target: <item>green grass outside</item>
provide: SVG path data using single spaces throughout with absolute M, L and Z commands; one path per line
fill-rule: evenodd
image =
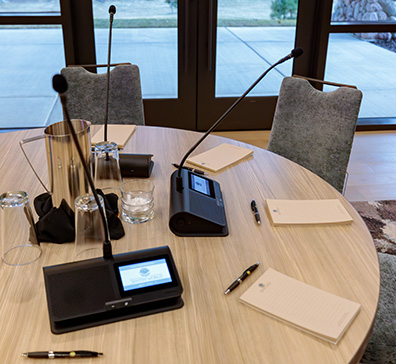
M 218 26 L 223 27 L 244 27 L 267 26 L 295 26 L 297 21 L 288 19 L 286 20 L 258 19 L 218 19 Z M 117 22 L 113 24 L 113 28 L 152 28 L 177 27 L 177 19 L 117 19 Z M 108 28 L 109 26 L 107 18 L 102 19 L 94 18 L 94 24 L 95 28 Z
M 297 21 L 289 19 L 283 20 L 261 19 L 234 19 L 228 18 L 226 19 L 218 19 L 218 27 L 256 27 L 269 26 L 267 27 L 276 26 L 295 26 Z M 113 28 L 173 28 L 177 27 L 177 19 L 155 19 L 141 18 L 139 19 L 117 19 L 117 22 L 113 22 Z M 60 28 L 60 25 L 36 25 L 32 24 L 30 25 L 0 25 L 0 29 L 21 29 Z M 93 20 L 95 28 L 102 28 L 108 29 L 109 25 L 109 21 L 108 18 L 97 18 Z

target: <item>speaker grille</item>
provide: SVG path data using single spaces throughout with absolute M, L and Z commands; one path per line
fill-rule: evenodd
M 46 272 L 47 297 L 50 314 L 54 321 L 61 321 L 88 315 L 104 311 L 104 304 L 108 301 L 114 300 L 114 296 L 109 268 L 107 265 L 80 269 L 75 271 L 50 273 Z

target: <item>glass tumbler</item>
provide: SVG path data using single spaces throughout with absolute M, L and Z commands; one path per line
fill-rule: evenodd
M 133 179 L 126 182 L 122 183 L 120 188 L 121 192 L 121 217 L 125 222 L 137 224 L 151 220 L 154 216 L 154 209 L 153 211 L 154 203 L 154 184 L 147 180 Z
M 103 256 L 103 243 L 105 239 L 105 229 L 99 209 L 94 197 L 92 194 L 85 194 L 77 197 L 75 200 L 75 227 L 76 231 L 75 236 L 75 260 L 80 260 L 94 258 Z M 104 203 L 103 199 L 99 194 L 100 205 L 104 208 Z
M 37 239 L 36 230 L 31 209 L 29 203 L 29 199 L 27 193 L 23 191 L 13 191 L 3 193 L 0 197 L 0 209 L 1 253 L 1 258 L 4 263 L 15 266 L 28 264 L 37 260 L 41 255 L 41 249 Z
M 119 162 L 119 158 L 118 147 L 116 143 L 112 142 L 105 141 L 95 144 L 95 187 L 99 189 L 111 188 L 119 191 L 120 186 L 122 181 L 120 167 Z

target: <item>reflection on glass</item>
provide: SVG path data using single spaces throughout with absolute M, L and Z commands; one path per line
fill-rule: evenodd
M 44 126 L 56 121 L 62 120 L 61 106 L 55 103 L 57 96 L 52 87 L 52 76 L 60 71 L 65 65 L 62 30 L 60 25 L 46 25 L 28 26 L 22 25 L 15 28 L 0 28 L 0 127 L 24 128 Z
M 60 5 L 59 0 L 47 0 L 43 1 L 33 0 L 17 0 L 19 1 L 11 0 L 0 0 L 0 13 L 39 13 L 56 12 L 60 12 Z
M 288 54 L 294 48 L 295 30 L 298 0 L 281 0 L 277 1 L 265 0 L 247 0 L 243 1 L 231 0 L 218 0 L 218 9 L 217 47 L 216 62 L 216 97 L 225 97 L 240 96 L 269 66 Z M 286 76 L 290 76 L 292 71 L 292 62 L 286 62 L 275 69 L 250 92 L 249 96 L 268 96 L 278 94 L 282 79 Z
M 396 63 L 396 53 L 394 53 L 393 42 L 381 42 L 382 46 L 380 46 L 374 41 L 370 42 L 362 40 L 353 34 L 330 34 L 325 75 L 325 80 L 345 84 L 354 85 L 363 92 L 363 98 L 360 111 L 359 118 L 375 118 L 396 117 L 396 104 L 394 101 L 394 91 L 396 87 L 396 71 L 394 66 Z
M 144 98 L 177 98 L 177 0 L 124 0 L 115 2 L 116 10 L 113 23 L 111 63 L 118 63 L 129 62 L 139 66 L 142 85 L 142 93 Z M 107 64 L 109 30 L 109 15 L 108 11 L 110 2 L 94 0 L 93 5 L 97 64 Z M 101 68 L 98 72 L 106 72 L 106 68 Z
M 382 22 L 387 21 L 392 22 L 396 22 L 396 2 L 393 0 L 333 0 L 332 17 L 332 22 L 378 22 L 378 21 Z

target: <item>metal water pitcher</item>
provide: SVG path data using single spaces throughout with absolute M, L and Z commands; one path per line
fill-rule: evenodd
M 70 208 L 74 209 L 74 201 L 76 197 L 89 192 L 89 184 L 84 172 L 82 163 L 76 147 L 73 140 L 69 126 L 66 121 L 61 121 L 45 127 L 44 135 L 25 139 L 19 142 L 21 149 L 34 173 L 46 191 L 51 194 L 53 206 L 58 208 L 63 199 L 67 202 Z M 34 168 L 25 151 L 23 145 L 30 142 L 39 140 L 45 139 L 49 181 L 49 188 L 47 188 Z M 71 121 L 75 131 L 84 156 L 84 163 L 89 164 L 91 154 L 90 123 L 84 120 L 72 119 Z

